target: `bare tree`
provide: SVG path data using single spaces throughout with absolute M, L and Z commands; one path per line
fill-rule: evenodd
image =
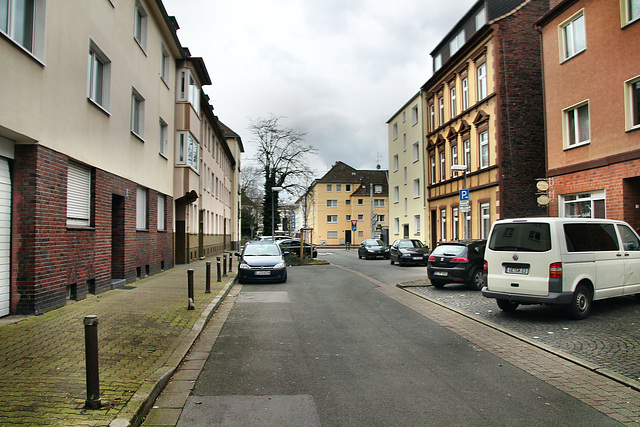
M 250 130 L 256 139 L 258 145 L 256 162 L 261 166 L 264 174 L 263 227 L 263 233 L 267 235 L 267 230 L 271 230 L 272 218 L 272 210 L 274 214 L 274 222 L 279 224 L 279 217 L 277 209 L 279 192 L 272 191 L 272 187 L 280 187 L 291 192 L 298 188 L 313 175 L 313 171 L 308 165 L 308 156 L 316 151 L 313 147 L 306 145 L 303 140 L 305 133 L 283 127 L 279 123 L 281 117 L 272 115 L 268 118 L 260 118 L 255 121 L 251 121 Z

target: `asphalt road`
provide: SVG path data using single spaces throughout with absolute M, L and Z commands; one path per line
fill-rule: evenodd
M 394 288 L 394 284 L 424 278 L 424 267 L 392 267 L 387 260 L 358 260 L 356 252 L 320 250 L 319 258 L 329 259 L 335 265 L 290 268 L 288 283 L 243 285 L 183 411 L 178 425 L 378 426 L 403 425 L 616 425 L 611 418 L 462 338 L 381 292 L 381 287 L 389 287 L 386 292 L 405 292 Z

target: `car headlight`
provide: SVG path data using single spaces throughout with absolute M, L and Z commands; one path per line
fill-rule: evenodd
M 279 263 L 275 265 L 274 264 L 274 269 L 278 269 L 285 268 L 286 264 L 284 262 L 280 262 L 282 263 Z
M 239 266 L 240 269 L 251 269 L 251 267 L 246 263 L 241 263 Z

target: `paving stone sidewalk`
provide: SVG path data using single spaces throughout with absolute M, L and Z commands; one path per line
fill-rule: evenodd
M 159 392 L 182 360 L 206 323 L 233 284 L 235 269 L 217 282 L 216 257 L 180 266 L 111 291 L 76 302 L 69 302 L 65 307 L 12 323 L 9 317 L 0 320 L 0 425 L 58 426 L 125 426 L 139 423 Z M 98 333 L 101 398 L 104 406 L 97 410 L 85 410 L 86 390 L 84 333 L 83 318 L 87 315 L 98 315 Z M 195 310 L 188 310 L 187 285 L 187 269 L 194 269 Z M 211 293 L 205 293 L 206 261 L 211 262 Z

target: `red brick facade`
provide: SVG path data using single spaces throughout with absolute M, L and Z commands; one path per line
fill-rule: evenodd
M 39 145 L 16 145 L 13 166 L 11 308 L 13 314 L 39 314 L 65 305 L 68 298 L 83 299 L 89 293 L 99 293 L 112 289 L 112 279 L 124 279 L 129 282 L 173 267 L 173 198 L 166 195 L 166 231 L 157 231 L 157 192 L 148 189 L 148 231 L 136 231 L 136 183 L 97 169 L 92 170 L 92 227 L 68 227 L 66 218 L 68 157 Z

